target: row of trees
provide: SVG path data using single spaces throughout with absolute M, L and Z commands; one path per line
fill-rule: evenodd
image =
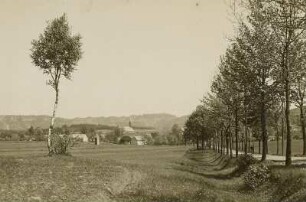
M 304 115 L 304 104 L 306 85 L 306 8 L 306 2 L 302 0 L 245 0 L 240 3 L 243 13 L 236 14 L 238 27 L 236 37 L 232 39 L 230 44 L 220 61 L 219 72 L 215 77 L 211 86 L 211 92 L 202 101 L 202 105 L 198 106 L 186 122 L 184 138 L 197 142 L 210 140 L 211 144 L 222 153 L 225 146 L 228 154 L 232 155 L 232 148 L 236 149 L 236 156 L 238 156 L 239 142 L 243 142 L 242 148 L 246 154 L 250 135 L 262 142 L 262 161 L 266 160 L 266 155 L 268 151 L 268 137 L 267 128 L 272 127 L 276 130 L 277 145 L 280 138 L 284 141 L 286 133 L 286 166 L 291 165 L 291 138 L 290 108 L 294 103 L 300 110 L 300 117 L 303 140 L 303 154 L 306 154 L 305 126 Z
M 0 133 L 0 140 L 9 141 L 45 141 L 46 139 L 47 130 L 37 127 L 35 128 L 31 126 L 28 130 L 1 130 Z

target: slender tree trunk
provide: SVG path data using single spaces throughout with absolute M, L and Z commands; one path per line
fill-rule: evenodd
M 268 151 L 268 147 L 267 140 L 268 142 L 267 131 L 267 124 L 266 99 L 265 89 L 262 89 L 261 92 L 261 128 L 263 145 L 262 152 L 262 156 L 261 161 L 265 161 L 266 160 L 266 156 Z M 261 86 L 264 87 L 266 83 L 266 76 L 265 71 L 263 68 L 261 71 Z
M 284 153 L 284 123 L 285 125 L 284 120 L 284 115 L 283 117 L 284 113 L 284 107 L 283 106 L 284 104 L 282 100 L 282 118 L 281 122 L 282 120 L 281 127 L 281 133 L 282 139 L 281 143 L 282 145 L 281 149 L 282 149 L 281 154 L 283 157 Z
M 227 130 L 226 135 L 226 154 L 229 155 L 229 134 Z
M 300 106 L 300 117 L 301 125 L 303 140 L 303 155 L 306 155 L 306 145 L 305 136 L 306 138 L 305 131 L 305 122 L 304 118 L 303 105 L 303 101 L 302 99 Z
M 261 112 L 261 120 L 262 136 L 263 143 L 262 152 L 262 156 L 261 161 L 265 161 L 266 160 L 267 150 L 267 137 L 266 120 L 266 111 L 264 103 L 262 101 Z
M 53 152 L 52 137 L 53 134 L 52 133 L 54 127 L 55 117 L 56 119 L 56 114 L 58 103 L 59 89 L 57 88 L 55 90 L 56 92 L 56 96 L 54 105 L 53 110 L 51 121 L 51 122 L 48 133 L 47 139 L 47 143 L 49 154 L 50 155 L 52 155 Z
M 217 148 L 217 152 L 219 153 L 220 152 L 219 147 L 219 141 L 218 132 L 217 130 L 216 134 Z
M 196 138 L 196 142 L 197 150 L 199 150 L 199 136 L 197 134 Z
M 201 137 L 202 150 L 204 150 L 204 138 L 203 133 Z
M 286 47 L 286 53 L 285 72 L 285 116 L 287 133 L 287 137 L 286 154 L 286 166 L 290 166 L 292 162 L 291 155 L 291 134 L 290 115 L 290 89 L 289 70 L 288 60 L 289 54 L 288 55 L 289 48 L 289 44 L 287 44 Z
M 244 126 L 245 140 L 244 145 L 245 143 L 244 147 L 244 151 L 246 155 L 247 153 L 247 142 L 248 138 L 247 119 L 247 115 L 246 102 L 246 98 L 243 99 L 245 99 L 244 102 L 244 119 L 245 123 L 244 123 L 245 125 Z M 246 96 L 245 94 L 244 96 Z
M 244 140 L 241 140 L 241 151 L 244 151 Z
M 238 151 L 239 153 L 238 149 L 239 150 L 238 146 L 239 148 L 238 143 L 238 126 L 239 128 L 238 123 L 238 111 L 236 108 L 235 113 L 235 136 L 236 150 L 236 157 L 238 157 Z
M 240 151 L 244 151 L 243 144 L 243 140 L 238 141 L 240 142 Z
M 290 46 L 293 32 L 294 32 L 292 25 L 293 25 L 293 9 L 291 4 L 290 3 L 287 7 L 283 7 L 285 13 L 288 14 L 285 18 L 285 43 L 284 52 L 283 57 L 284 55 L 283 66 L 284 83 L 285 101 L 285 115 L 287 135 L 286 156 L 286 160 L 285 165 L 289 167 L 292 163 L 291 154 L 291 134 L 290 113 L 290 75 L 289 58 Z M 289 14 L 288 12 L 288 8 L 289 6 Z
M 261 140 L 259 138 L 258 143 L 258 147 L 259 145 L 258 149 L 258 153 L 261 154 Z
M 221 129 L 221 154 L 223 154 L 223 131 Z
M 230 157 L 232 158 L 233 157 L 232 146 L 233 145 L 232 142 L 232 135 L 230 132 L 230 146 L 229 144 L 230 148 Z
M 246 155 L 247 153 L 247 147 L 248 137 L 247 126 L 245 126 L 245 134 L 244 147 L 244 151 Z
M 248 151 L 251 152 L 251 137 L 249 137 L 248 145 L 250 145 L 248 147 Z
M 291 133 L 290 116 L 290 102 L 289 98 L 290 94 L 289 89 L 289 79 L 287 79 L 286 82 L 286 103 L 285 114 L 287 134 L 287 138 L 286 153 L 286 166 L 290 166 L 292 162 L 291 155 Z
M 233 135 L 234 134 L 231 134 L 231 138 L 232 150 L 234 148 L 235 142 Z
M 217 151 L 217 145 L 218 141 L 216 136 L 214 139 L 214 143 L 215 151 Z
M 276 136 L 277 148 L 277 152 L 276 152 L 278 156 L 279 154 L 279 130 L 277 125 L 276 127 Z

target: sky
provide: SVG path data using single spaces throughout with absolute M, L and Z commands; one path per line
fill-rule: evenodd
M 190 114 L 200 102 L 203 95 L 209 91 L 211 82 L 216 73 L 220 57 L 225 51 L 228 44 L 228 39 L 233 32 L 233 26 L 230 20 L 230 10 L 227 0 L 86 0 L 0 0 L 0 115 L 51 115 L 55 96 L 54 90 L 46 84 L 47 77 L 32 62 L 30 56 L 31 41 L 38 38 L 39 34 L 46 28 L 47 22 L 66 13 L 73 33 L 79 33 L 82 37 L 82 44 L 83 56 L 79 63 L 71 81 L 61 80 L 59 100 L 58 116 L 67 118 L 80 117 L 109 116 L 121 116 L 152 113 L 170 113 L 178 116 Z

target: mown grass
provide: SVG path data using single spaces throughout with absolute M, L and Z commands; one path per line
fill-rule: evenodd
M 235 177 L 226 178 L 226 176 L 231 174 L 235 168 L 225 157 L 219 157 L 219 155 L 211 151 L 207 151 L 203 154 L 202 151 L 193 151 L 185 153 L 187 155 L 177 156 L 172 161 L 168 158 L 163 158 L 163 160 L 158 160 L 156 165 L 151 164 L 152 160 L 140 165 L 135 165 L 134 169 L 140 170 L 146 174 L 141 182 L 136 186 L 123 192 L 117 199 L 120 201 L 258 201 L 262 197 L 256 197 L 256 199 L 250 194 L 241 193 L 240 190 L 243 185 L 241 178 Z M 171 155 L 171 150 L 168 154 Z M 224 178 L 219 176 L 224 176 Z
M 282 197 L 275 189 L 267 188 L 258 192 L 251 192 L 244 189 L 242 177 L 233 175 L 235 168 L 235 162 L 227 157 L 219 155 L 212 151 L 194 151 L 184 146 L 140 146 L 104 144 L 97 146 L 90 144 L 81 144 L 72 148 L 70 156 L 47 157 L 45 143 L 27 142 L 18 143 L 6 142 L 0 142 L 0 201 L 239 201 L 273 201 L 271 193 L 278 194 L 280 200 L 287 199 L 295 193 Z M 277 172 L 286 172 L 278 167 L 273 169 Z M 274 185 L 282 183 L 278 181 Z
M 0 158 L 0 201 L 83 201 L 90 201 L 98 199 L 104 199 L 105 193 L 107 190 L 106 184 L 111 182 L 116 174 L 121 172 L 120 167 L 116 167 L 111 164 L 110 165 L 100 162 L 93 162 L 89 160 L 78 159 L 66 156 L 56 157 L 37 156 L 32 158 L 18 158 L 4 157 Z

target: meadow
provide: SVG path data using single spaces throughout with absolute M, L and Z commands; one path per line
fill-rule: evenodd
M 255 201 L 271 201 L 271 190 L 267 189 L 259 192 L 251 192 L 244 188 L 242 177 L 230 175 L 235 169 L 233 161 L 210 150 L 206 151 L 194 151 L 191 147 L 179 146 L 139 146 L 102 144 L 98 146 L 91 144 L 79 144 L 71 149 L 71 156 L 58 156 L 48 157 L 45 142 L 0 142 L 0 201 L 172 201 Z
M 292 142 L 292 155 L 295 156 L 299 156 L 303 154 L 303 140 L 297 140 L 293 139 Z M 269 141 L 268 144 L 268 153 L 271 154 L 276 155 L 277 153 L 277 141 Z M 258 153 L 259 146 L 257 141 L 252 143 L 254 145 L 255 153 Z M 282 151 L 282 143 L 280 139 L 279 141 L 279 155 L 281 155 Z M 284 146 L 283 155 L 285 155 L 286 151 L 286 141 L 284 141 Z M 261 144 L 261 148 L 262 150 L 262 146 Z

